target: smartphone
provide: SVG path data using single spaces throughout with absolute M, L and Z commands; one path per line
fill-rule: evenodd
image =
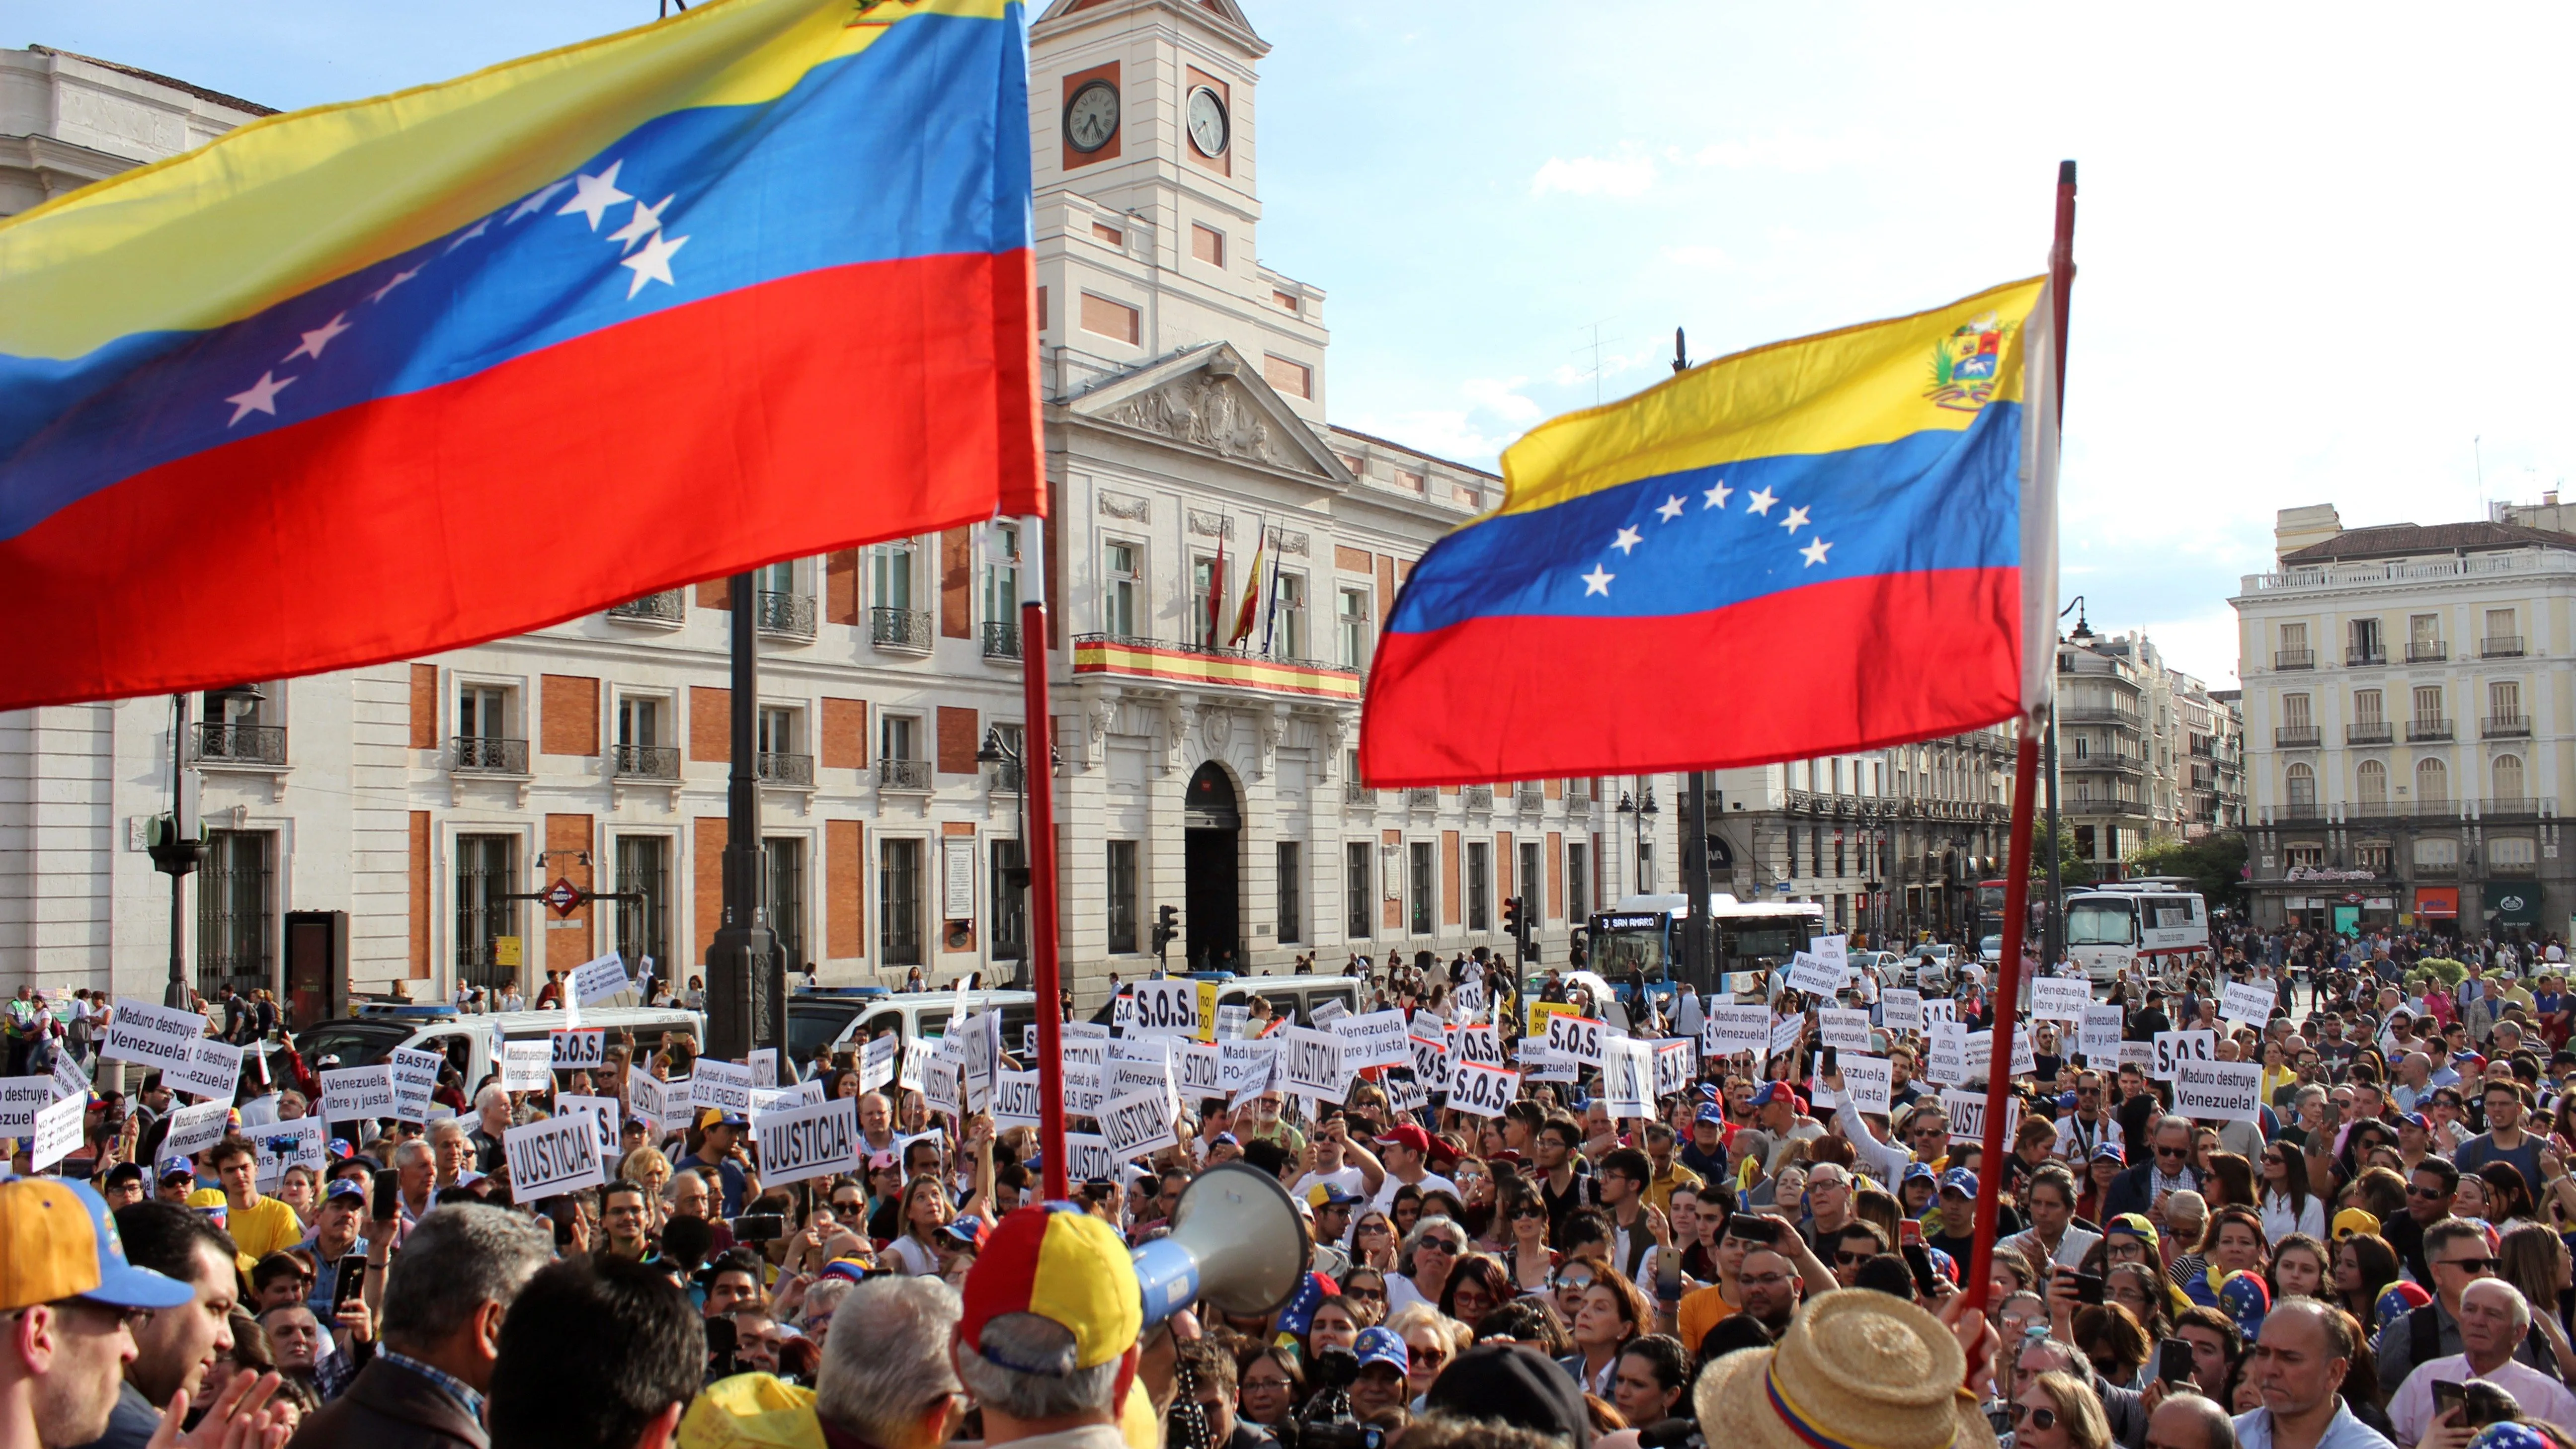
M 364 1253 L 351 1253 L 337 1260 L 335 1282 L 332 1301 L 333 1316 L 335 1320 L 340 1309 L 360 1297 L 368 1265 L 368 1255 Z
M 708 1380 L 731 1376 L 739 1371 L 736 1359 L 739 1345 L 736 1326 L 729 1316 L 704 1319 L 703 1328 L 709 1352 Z
M 371 1217 L 373 1221 L 391 1221 L 397 1218 L 399 1211 L 399 1179 L 389 1171 L 375 1177 L 372 1184 Z
M 775 1241 L 785 1236 L 785 1217 L 780 1214 L 748 1214 L 732 1219 L 732 1229 L 736 1241 L 745 1243 Z
M 1925 1246 L 1921 1222 L 1910 1219 L 1902 1219 L 1899 1223 L 1899 1247 L 1916 1246 Z
M 2072 1275 L 2079 1304 L 2088 1305 L 2101 1305 L 2104 1301 L 2106 1279 L 2104 1275 L 2077 1272 Z
M 2169 1385 L 2179 1385 L 2191 1381 L 2194 1372 L 2193 1347 L 2190 1341 L 2177 1338 L 2168 1338 L 2160 1344 L 2157 1368 L 2157 1379 Z
M 1757 1219 L 1750 1214 L 1739 1214 L 1730 1218 L 1725 1235 L 1751 1243 L 1768 1246 L 1775 1242 L 1777 1230 L 1772 1224 Z
M 2432 1382 L 2432 1423 L 2438 1424 L 2444 1421 L 2456 1410 L 2462 1413 L 2462 1422 L 2466 1426 L 2465 1384 L 2459 1381 L 2443 1382 Z
M 1831 1075 L 1838 1071 L 1838 1050 L 1830 1045 L 1821 1049 L 1818 1068 L 1818 1075 Z

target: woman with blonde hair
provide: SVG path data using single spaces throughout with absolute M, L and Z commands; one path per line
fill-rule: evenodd
M 1403 1341 L 1408 1354 L 1407 1387 L 1410 1398 L 1420 1399 L 1449 1362 L 1475 1343 L 1473 1329 L 1427 1304 L 1414 1303 L 1391 1314 L 1383 1325 Z
M 2106 1412 L 2090 1385 L 2060 1370 L 2037 1375 L 2013 1402 L 2014 1449 L 2108 1449 L 2110 1434 Z
M 616 1176 L 646 1188 L 647 1227 L 657 1232 L 664 1221 L 662 1195 L 673 1171 L 670 1161 L 659 1149 L 648 1145 L 631 1151 L 621 1160 Z
M 896 1219 L 898 1231 L 886 1250 L 899 1271 L 910 1276 L 933 1276 L 940 1272 L 943 1252 L 949 1248 L 941 1233 L 953 1219 L 945 1187 L 935 1178 L 927 1175 L 910 1178 L 902 1191 Z

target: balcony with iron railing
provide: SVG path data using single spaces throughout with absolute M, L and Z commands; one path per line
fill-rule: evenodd
M 2388 662 L 2385 646 L 2374 645 L 2365 647 L 2360 646 L 2348 647 L 2346 654 L 2346 662 L 2348 667 L 2368 667 L 2383 666 Z
M 2345 728 L 2347 746 L 2389 745 L 2393 739 L 2393 728 L 2391 724 L 2383 720 L 2352 724 Z
M 2480 656 L 2489 659 L 2522 657 L 2525 653 L 2525 640 L 2521 635 L 2489 636 L 2481 639 Z
M 913 610 L 878 606 L 869 610 L 870 638 L 875 647 L 891 651 L 924 654 L 931 651 L 933 639 L 930 613 L 925 610 Z
M 682 591 L 674 589 L 646 595 L 612 606 L 604 612 L 612 620 L 675 625 L 685 622 Z
M 814 757 L 809 754 L 762 751 L 755 754 L 755 772 L 758 779 L 767 784 L 810 788 L 814 782 Z
M 459 736 L 452 739 L 451 768 L 453 772 L 504 775 L 526 775 L 528 771 L 528 740 L 488 736 Z
M 2313 801 L 2294 801 L 2281 805 L 2267 808 L 2267 815 L 2277 821 L 2288 823 L 2319 821 L 2326 819 L 2326 809 L 2321 803 Z
M 2492 877 L 2507 878 L 2527 878 L 2536 877 L 2538 870 L 2536 861 L 2489 861 L 2486 868 L 2487 874 Z
M 2274 669 L 2282 671 L 2313 670 L 2317 663 L 2315 651 L 2310 649 L 2276 650 L 2274 657 Z
M 2482 738 L 2492 739 L 2503 738 L 2528 738 L 2532 732 L 2532 723 L 2529 717 L 2517 714 L 2487 716 L 2482 721 Z
M 231 765 L 282 768 L 286 765 L 286 727 L 245 723 L 199 722 L 191 726 L 191 758 L 200 765 L 219 766 Z
M 881 791 L 921 793 L 932 789 L 932 769 L 929 762 L 920 760 L 881 758 L 877 763 L 877 783 Z
M 1020 628 L 1016 622 L 993 620 L 982 625 L 982 656 L 989 660 L 1016 660 L 1021 657 Z
M 762 634 L 777 638 L 812 639 L 816 634 L 817 616 L 814 598 L 806 594 L 760 589 L 754 593 L 754 625 Z
M 2142 776 L 2146 771 L 2145 762 L 2135 757 L 2116 754 L 2095 754 L 2080 756 L 2060 752 L 2059 765 L 2062 772 L 2103 772 Z
M 1346 777 L 1343 784 L 1343 801 L 1347 804 L 1374 806 L 1376 792 L 1358 779 Z
M 2449 719 L 2417 718 L 2410 721 L 2407 727 L 2407 737 L 2410 743 L 2451 741 L 2454 737 L 2454 722 Z
M 996 794 L 1018 794 L 1022 791 L 1024 779 L 1024 764 L 1020 760 L 1007 758 L 993 763 L 991 769 L 991 788 Z
M 1568 779 L 1565 786 L 1564 798 L 1569 806 L 1588 805 L 1593 799 L 1592 781 L 1589 777 Z
M 1405 792 L 1405 802 L 1408 807 L 1414 809 L 1437 809 L 1440 794 L 1436 787 L 1408 787 Z
M 2453 879 L 2461 876 L 2462 868 L 2459 861 L 2430 861 L 2418 860 L 2413 863 L 2412 870 L 2414 876 L 2420 879 Z
M 1544 809 L 1545 801 L 1544 786 L 1536 782 L 1523 782 L 1518 785 L 1515 791 L 1516 804 L 1522 813 L 1538 813 Z
M 2438 663 L 2447 661 L 2447 646 L 2444 641 L 2409 641 L 2405 655 L 2409 664 L 2424 663 Z
M 1494 802 L 1494 793 L 1491 785 L 1468 785 L 1461 788 L 1462 808 L 1473 811 L 1491 812 Z
M 2060 723 L 2112 723 L 2134 728 L 2142 726 L 2142 716 L 2135 710 L 2100 704 L 2060 704 L 2057 713 Z
M 2485 819 L 2524 819 L 2554 817 L 2557 813 L 2555 800 L 2544 797 L 2526 796 L 2484 798 L 2476 802 L 2478 815 Z
M 1362 672 L 1333 662 L 1202 641 L 1168 641 L 1150 637 L 1086 632 L 1073 637 L 1073 667 L 1076 674 L 1128 675 L 1178 683 L 1296 696 L 1305 699 L 1357 704 L 1361 696 Z
M 2277 748 L 2316 748 L 2322 744 L 2322 728 L 2315 724 L 2278 726 L 2275 730 L 2275 743 Z
M 680 778 L 680 749 L 675 746 L 645 746 L 621 744 L 613 747 L 611 761 L 613 776 L 620 779 L 674 781 Z

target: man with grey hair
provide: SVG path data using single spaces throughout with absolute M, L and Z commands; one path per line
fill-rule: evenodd
M 962 1416 L 961 1385 L 948 1351 L 961 1312 L 957 1291 L 933 1277 L 882 1277 L 853 1284 L 832 1309 L 832 1329 L 824 1339 L 814 1408 L 833 1449 L 853 1440 L 882 1449 L 929 1449 L 946 1441 Z
M 497 1080 L 484 1086 L 475 1096 L 476 1125 L 467 1137 L 476 1155 L 475 1170 L 487 1174 L 494 1172 L 503 1158 L 503 1141 L 508 1129 L 516 1124 L 514 1107 L 509 1093 L 502 1089 Z
M 2464 1353 L 2428 1360 L 2412 1369 L 2388 1404 L 2389 1417 L 2401 1445 L 2422 1441 L 2434 1429 L 2433 1384 L 2479 1379 L 2493 1384 L 2512 1397 L 2527 1417 L 2562 1425 L 2576 1424 L 2576 1398 L 2563 1383 L 2513 1358 L 2531 1331 L 2532 1315 L 2528 1301 L 2514 1285 L 2498 1278 L 2482 1277 L 2471 1280 L 2460 1290 L 2457 1326 Z
M 291 1443 L 297 1449 L 484 1449 L 483 1410 L 499 1354 L 502 1322 L 523 1285 L 553 1257 L 552 1233 L 527 1216 L 479 1204 L 450 1204 L 425 1214 L 406 1237 L 385 1281 L 378 1353 L 341 1396 L 309 1419 Z M 384 1264 L 389 1243 L 371 1246 L 371 1268 Z
M 406 1228 L 416 1226 L 433 1208 L 436 1189 L 436 1157 L 426 1140 L 413 1138 L 399 1142 L 391 1156 L 391 1164 L 398 1182 L 398 1211 L 401 1222 Z M 375 1237 L 390 1237 L 382 1232 Z
M 2179 1390 L 2168 1393 L 2149 1416 L 2142 1449 L 2239 1449 L 2232 1419 L 2213 1400 L 2194 1392 Z
M 480 1173 L 480 1169 L 472 1165 L 478 1160 L 463 1121 L 456 1118 L 446 1118 L 429 1124 L 424 1137 L 432 1152 L 434 1167 L 434 1191 L 454 1187 L 471 1180 L 470 1174 Z

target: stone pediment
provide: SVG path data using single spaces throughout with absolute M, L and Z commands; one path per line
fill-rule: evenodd
M 1353 480 L 1347 470 L 1307 422 L 1296 414 L 1229 343 L 1212 341 L 1093 387 L 1062 405 L 1074 418 L 1117 426 L 1231 460 L 1305 476 L 1313 481 L 1341 487 Z

